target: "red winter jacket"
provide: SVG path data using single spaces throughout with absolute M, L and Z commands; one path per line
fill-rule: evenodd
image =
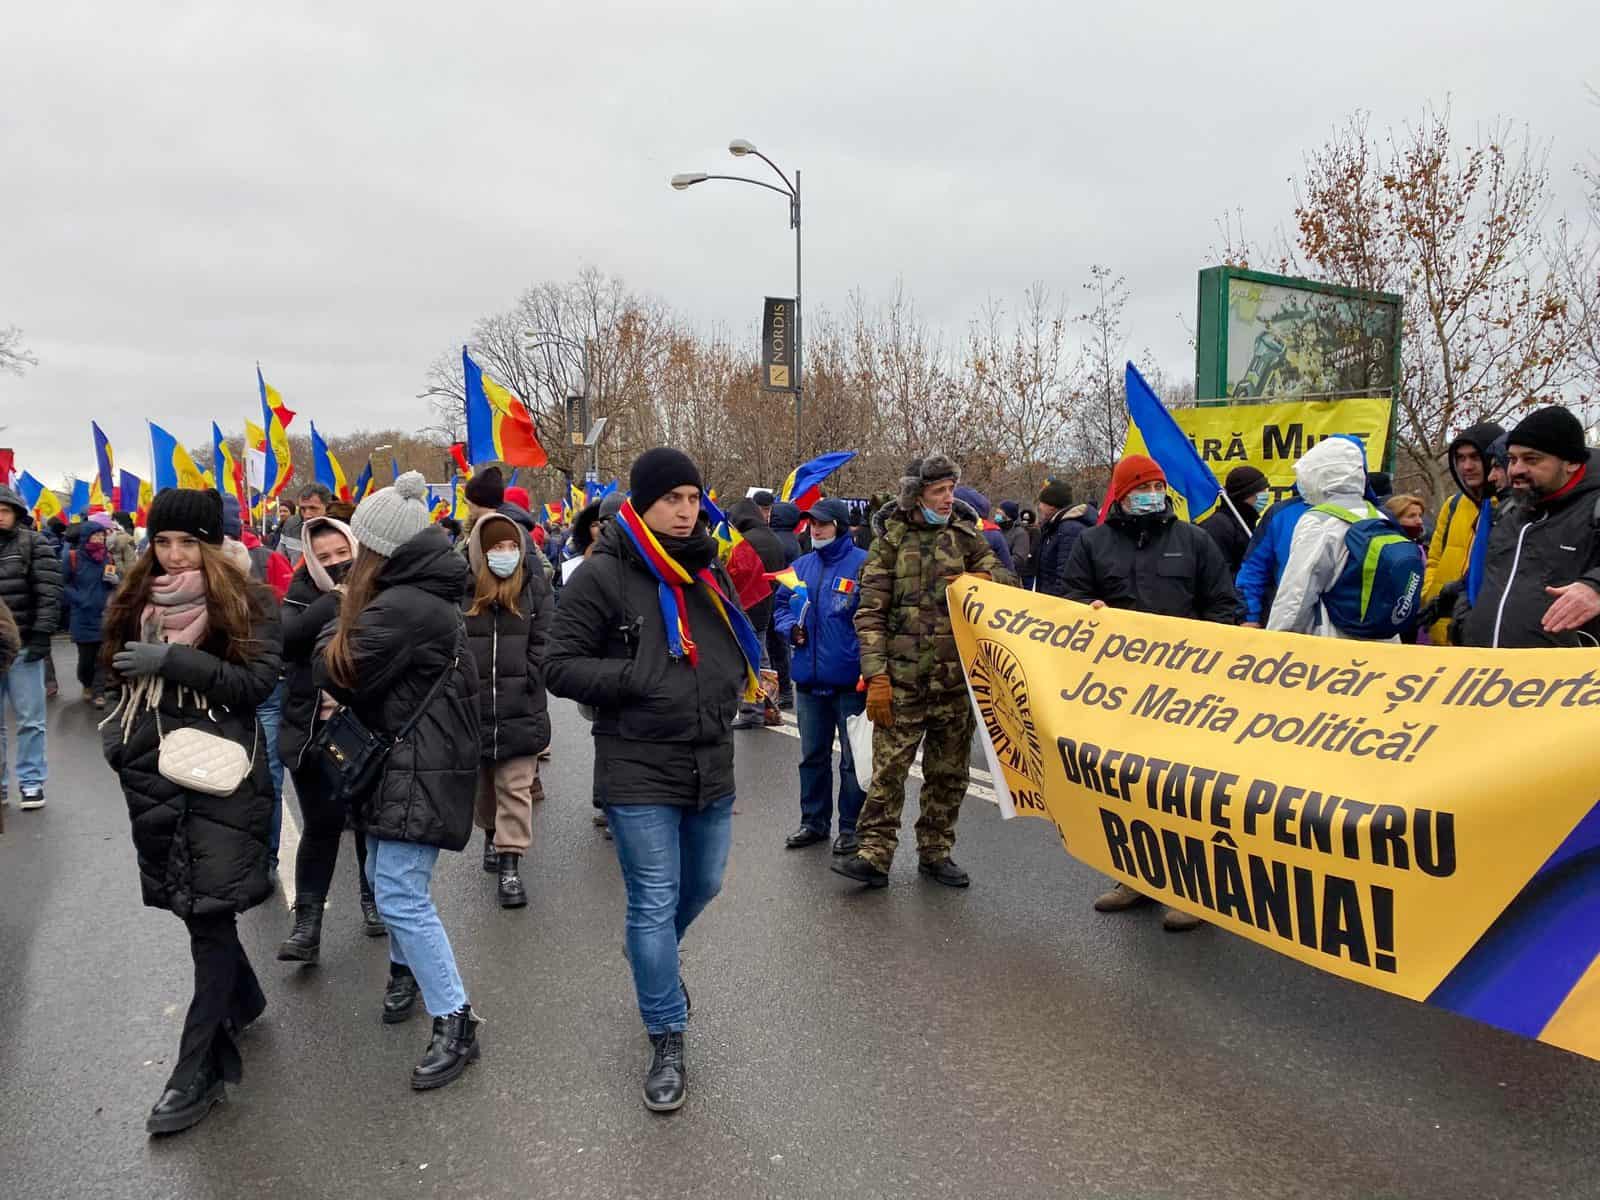
M 280 603 L 284 600 L 293 578 L 293 570 L 286 556 L 278 551 L 265 551 L 265 577 L 262 581 L 271 588 Z M 263 543 L 253 531 L 244 528 L 241 532 L 240 542 L 251 552 L 253 564 L 262 557 Z

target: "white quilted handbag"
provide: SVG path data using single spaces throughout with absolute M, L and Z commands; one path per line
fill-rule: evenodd
M 250 773 L 255 753 L 255 747 L 247 754 L 242 744 L 228 738 L 193 727 L 182 728 L 170 734 L 161 733 L 158 712 L 157 725 L 160 742 L 158 769 L 161 776 L 187 789 L 215 796 L 230 796 Z M 259 740 L 260 727 L 258 722 L 255 736 Z

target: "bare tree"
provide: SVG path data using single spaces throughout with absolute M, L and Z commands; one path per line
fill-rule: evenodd
M 1125 278 L 1103 265 L 1091 266 L 1090 279 L 1082 285 L 1094 306 L 1077 318 L 1086 331 L 1079 385 L 1075 397 L 1076 465 L 1093 473 L 1106 472 L 1121 454 L 1127 437 L 1128 421 L 1125 392 L 1125 354 L 1128 339 L 1123 317 L 1130 293 Z
M 28 368 L 38 365 L 38 358 L 27 349 L 22 340 L 22 330 L 15 326 L 0 327 L 0 372 L 22 375 Z
M 991 299 L 969 329 L 966 367 L 977 402 L 992 423 L 995 452 L 1007 461 L 1010 470 L 1028 476 L 1044 473 L 1044 468 L 1062 459 L 1067 451 L 1072 403 L 1071 353 L 1068 341 L 1068 321 L 1064 302 L 1056 300 L 1043 282 L 1034 282 L 1024 294 L 1019 310 L 1008 330 L 1003 323 L 1004 305 Z

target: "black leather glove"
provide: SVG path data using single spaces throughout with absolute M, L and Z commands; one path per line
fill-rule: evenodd
M 113 668 L 124 677 L 154 676 L 158 674 L 170 648 L 166 643 L 125 642 L 124 649 L 116 653 L 112 661 Z

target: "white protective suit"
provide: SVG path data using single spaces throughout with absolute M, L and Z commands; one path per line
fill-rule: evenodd
M 1350 524 L 1331 515 L 1308 510 L 1300 517 L 1293 534 L 1288 561 L 1282 573 L 1266 628 L 1332 637 L 1345 637 L 1329 623 L 1321 602 L 1322 595 L 1332 588 L 1349 559 L 1345 539 Z M 1365 499 L 1367 472 L 1363 450 L 1345 437 L 1329 437 L 1310 449 L 1294 466 L 1299 492 L 1310 506 L 1332 504 L 1361 517 L 1383 517 L 1383 513 Z

